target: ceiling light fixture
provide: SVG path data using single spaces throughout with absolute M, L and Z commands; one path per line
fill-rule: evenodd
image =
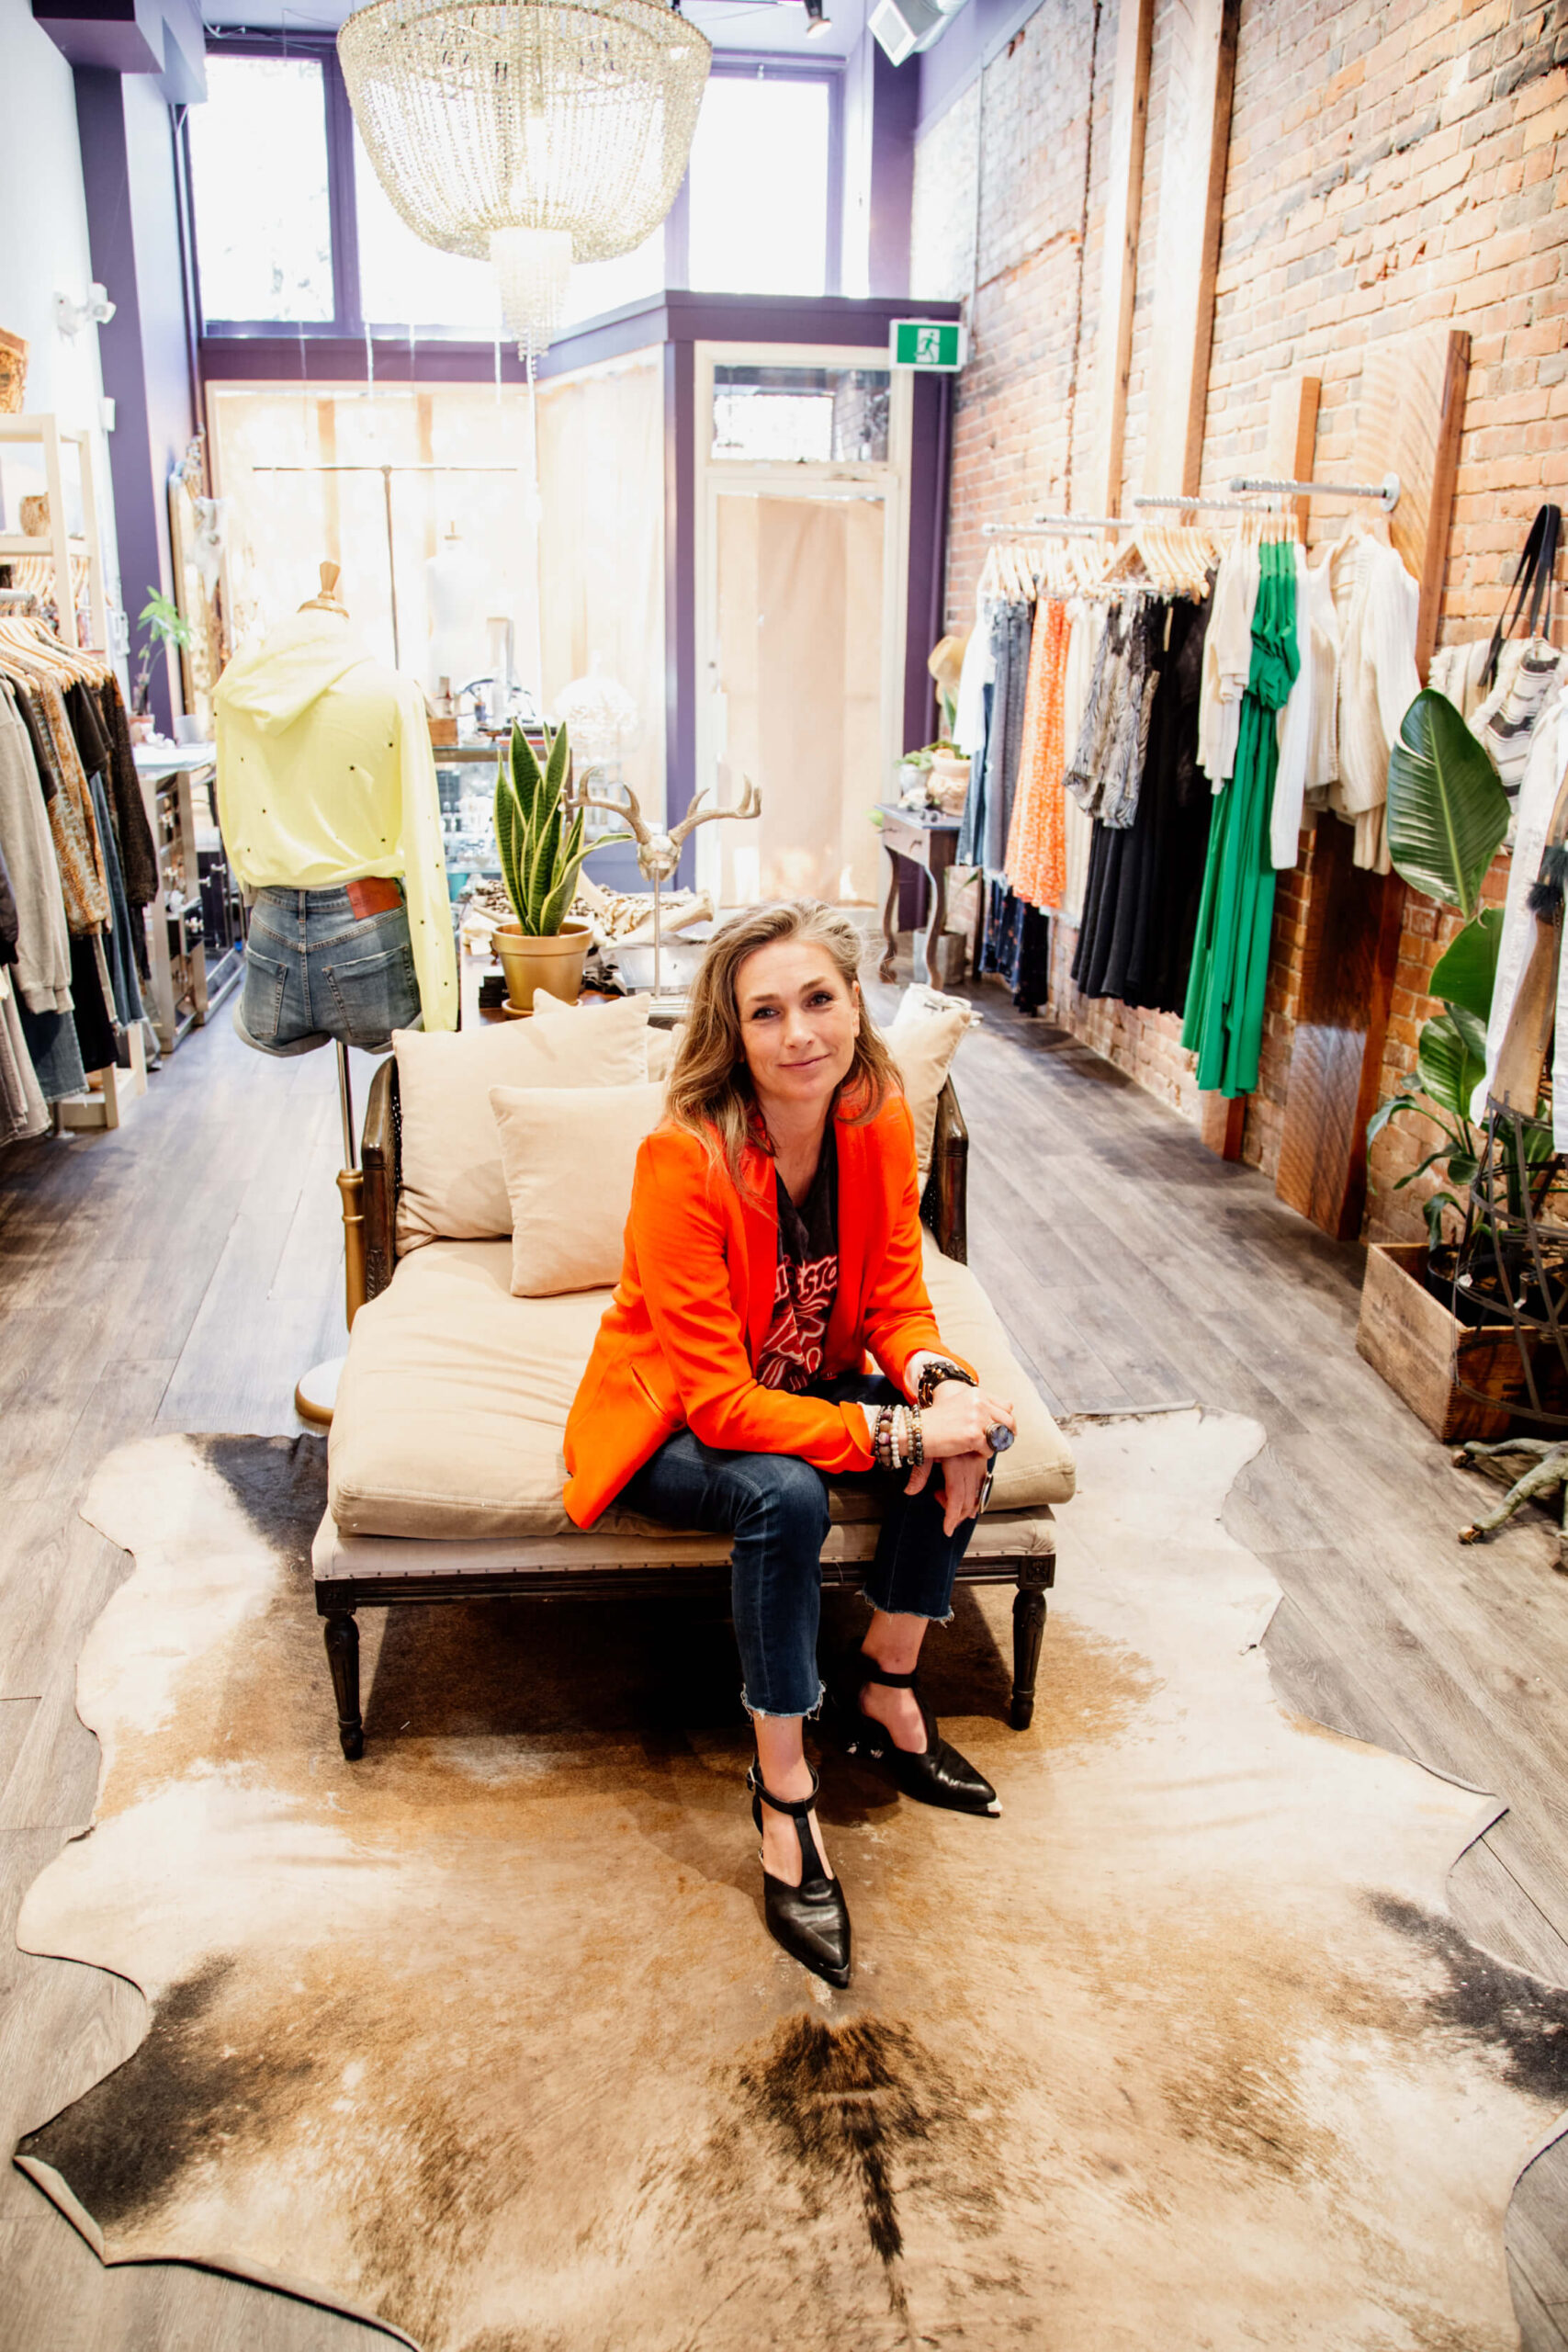
M 830 30 L 830 20 L 826 15 L 822 0 L 805 0 L 807 16 L 806 37 L 809 39 L 824 36 Z
M 571 264 L 616 258 L 639 247 L 667 215 L 684 174 L 713 51 L 707 38 L 664 0 L 372 0 L 344 22 L 336 45 L 355 121 L 378 180 L 399 216 L 423 242 L 439 250 L 491 261 L 500 277 L 503 318 L 527 361 L 547 348 L 558 326 Z

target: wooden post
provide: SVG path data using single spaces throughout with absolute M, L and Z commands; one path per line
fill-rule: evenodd
M 1120 511 L 1128 378 L 1130 368 L 1141 216 L 1153 23 L 1153 0 L 1124 0 L 1119 14 L 1112 100 L 1104 239 L 1105 272 L 1100 319 L 1100 403 L 1105 421 L 1100 475 L 1090 503 L 1095 511 L 1112 515 Z
M 1335 1238 L 1354 1238 L 1360 1229 L 1367 1185 L 1366 1125 L 1379 1100 L 1405 894 L 1404 883 L 1354 867 L 1348 828 L 1326 815 L 1318 820 L 1309 881 L 1301 987 L 1276 1185 L 1278 1196 Z M 1358 392 L 1350 478 L 1371 482 L 1391 469 L 1400 475 L 1401 497 L 1388 522 L 1390 539 L 1420 585 L 1416 646 L 1417 671 L 1425 676 L 1438 626 L 1469 358 L 1468 334 L 1437 327 L 1373 345 L 1367 351 Z

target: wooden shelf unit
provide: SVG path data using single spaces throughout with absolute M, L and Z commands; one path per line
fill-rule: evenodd
M 92 645 L 101 650 L 108 646 L 108 623 L 90 429 L 62 425 L 52 413 L 25 413 L 0 415 L 0 445 L 35 445 L 42 447 L 51 528 L 46 535 L 0 534 L 0 560 L 28 556 L 51 559 L 55 576 L 59 636 L 67 648 L 80 649 L 72 568 L 72 557 L 86 557 Z M 70 535 L 66 528 L 65 487 L 61 448 L 69 443 L 78 450 L 84 528 L 82 536 Z

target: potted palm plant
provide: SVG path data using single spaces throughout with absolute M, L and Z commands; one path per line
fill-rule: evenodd
M 517 1012 L 531 1012 L 536 989 L 572 1003 L 580 993 L 584 960 L 592 938 L 590 924 L 568 920 L 586 850 L 582 808 L 569 822 L 563 802 L 570 755 L 566 727 L 546 733 L 547 761 L 543 770 L 522 728 L 513 723 L 508 753 L 499 762 L 494 807 L 496 833 L 503 882 L 516 921 L 498 927 L 493 943 L 504 970 L 510 1004 Z
M 1425 1203 L 1427 1243 L 1373 1243 L 1369 1249 L 1358 1330 L 1358 1350 L 1440 1439 L 1500 1437 L 1525 1384 L 1511 1327 L 1461 1324 L 1450 1307 L 1453 1250 L 1446 1233 L 1476 1170 L 1480 1139 L 1471 1121 L 1471 1103 L 1486 1069 L 1486 1037 L 1502 927 L 1502 910 L 1480 904 L 1483 879 L 1506 833 L 1510 806 L 1491 759 L 1453 705 L 1435 690 L 1424 689 L 1410 705 L 1390 755 L 1387 818 L 1391 863 L 1409 887 L 1464 915 L 1464 925 L 1434 968 L 1430 989 L 1443 1009 L 1425 1024 L 1418 1039 L 1416 1084 L 1380 1106 L 1368 1125 L 1368 1144 L 1394 1118 L 1420 1115 L 1434 1125 L 1438 1140 L 1395 1190 L 1434 1169 L 1446 1180 Z M 1495 1408 L 1476 1401 L 1477 1390 L 1497 1398 Z
M 150 705 L 152 670 L 157 650 L 187 650 L 192 643 L 192 625 L 182 616 L 175 603 L 157 590 L 149 588 L 147 603 L 139 616 L 139 624 L 145 633 L 132 692 L 131 731 L 134 738 L 145 739 L 152 726 Z

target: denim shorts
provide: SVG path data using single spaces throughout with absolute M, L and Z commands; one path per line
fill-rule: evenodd
M 368 1050 L 385 1050 L 393 1029 L 419 1026 L 421 1005 L 405 907 L 400 905 L 363 918 L 355 917 L 345 888 L 310 890 L 269 887 L 259 889 L 252 913 L 242 995 L 233 1021 L 240 1035 L 258 1050 L 276 1055 L 299 1054 L 336 1040 Z

